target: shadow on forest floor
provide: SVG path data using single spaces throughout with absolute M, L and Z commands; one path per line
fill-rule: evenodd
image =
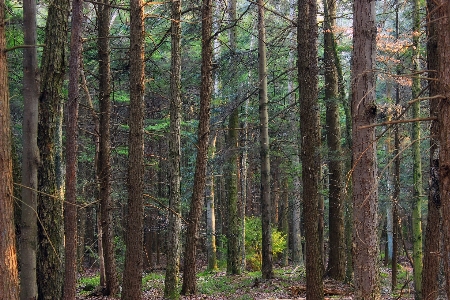
M 247 272 L 242 275 L 234 276 L 227 276 L 225 271 L 210 272 L 204 271 L 199 272 L 197 278 L 198 295 L 192 296 L 184 296 L 179 299 L 208 299 L 257 300 L 305 299 L 306 288 L 305 283 L 305 272 L 304 268 L 285 267 L 287 268 L 275 268 L 275 279 L 262 281 L 260 272 Z M 384 267 L 380 269 L 382 299 L 414 299 L 413 293 L 412 270 L 407 263 L 399 263 L 398 283 L 395 292 L 391 294 L 391 274 L 390 269 Z M 116 299 L 109 297 L 103 297 L 98 289 L 99 281 L 98 273 L 92 271 L 80 275 L 77 300 Z M 154 272 L 145 274 L 143 278 L 143 299 L 152 299 L 156 300 L 163 299 L 164 283 L 164 270 L 159 270 Z M 325 279 L 324 284 L 325 299 L 352 299 L 352 286 L 331 280 Z

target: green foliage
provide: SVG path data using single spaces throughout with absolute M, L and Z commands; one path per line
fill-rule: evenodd
M 120 146 L 116 148 L 116 153 L 120 155 L 128 156 L 128 146 Z
M 156 288 L 160 290 L 164 290 L 164 275 L 160 273 L 148 273 L 143 276 L 142 281 L 143 290 L 147 290 L 151 287 Z
M 117 90 L 112 94 L 112 98 L 114 102 L 125 103 L 123 104 L 128 104 L 130 100 L 129 95 L 129 93 L 123 90 Z
M 246 232 L 245 239 L 246 255 L 247 265 L 250 270 L 256 271 L 261 269 L 262 259 L 262 229 L 261 218 L 257 217 L 250 217 L 246 218 L 245 227 Z M 272 228 L 272 247 L 273 255 L 276 255 L 282 253 L 286 247 L 286 235 L 274 228 Z
M 86 277 L 80 277 L 78 281 L 78 285 L 80 290 L 80 294 L 82 295 L 86 295 L 90 293 L 96 289 L 100 284 L 100 276 L 98 273 L 98 275 Z
M 115 258 L 116 257 L 117 266 L 119 270 L 123 270 L 124 268 L 125 257 L 126 247 L 125 243 L 122 237 L 116 236 L 114 238 Z
M 202 276 L 198 276 L 198 287 L 199 293 L 204 294 L 210 295 L 220 293 L 230 294 L 235 291 L 235 287 L 231 283 L 231 278 L 222 276 L 216 276 L 210 273 L 208 274 L 203 273 Z

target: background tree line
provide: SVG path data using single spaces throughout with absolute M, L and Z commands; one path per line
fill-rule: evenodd
M 142 272 L 165 268 L 165 298 L 179 298 L 179 276 L 182 272 L 181 294 L 196 294 L 196 269 L 205 264 L 209 270 L 225 267 L 229 275 L 240 274 L 248 269 L 260 269 L 263 280 L 274 278 L 274 265 L 293 265 L 306 267 L 307 299 L 323 299 L 323 276 L 354 283 L 356 299 L 380 299 L 379 261 L 392 265 L 392 291 L 396 290 L 397 264 L 400 255 L 407 257 L 414 269 L 415 299 L 435 299 L 442 288 L 450 296 L 449 237 L 446 214 L 448 206 L 448 113 L 447 102 L 449 31 L 438 28 L 447 28 L 448 8 L 445 1 L 322 1 L 197 1 L 141 2 L 58 0 L 50 2 L 23 1 L 3 1 L 0 12 L 2 155 L 1 225 L 8 233 L 0 240 L 2 263 L 1 299 L 18 299 L 20 268 L 20 299 L 75 299 L 77 273 L 86 268 L 99 268 L 103 295 L 119 296 L 119 285 L 122 299 L 141 298 Z M 445 268 L 445 286 L 439 286 L 439 264 Z

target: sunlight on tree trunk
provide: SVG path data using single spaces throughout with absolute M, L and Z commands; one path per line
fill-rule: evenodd
M 1 230 L 0 247 L 0 298 L 10 300 L 19 300 L 19 285 L 18 266 L 15 242 L 14 215 L 13 206 L 13 171 L 12 169 L 10 115 L 7 60 L 6 56 L 5 21 L 5 2 L 0 0 L 0 175 L 0 214 L 0 226 Z

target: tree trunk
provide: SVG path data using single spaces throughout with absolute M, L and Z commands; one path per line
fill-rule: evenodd
M 428 209 L 427 224 L 425 234 L 423 266 L 422 281 L 422 298 L 426 300 L 433 300 L 437 298 L 439 294 L 439 283 L 438 279 L 439 275 L 440 261 L 441 217 L 441 204 L 439 188 L 439 141 L 438 137 L 439 129 L 439 123 L 436 121 L 432 121 L 430 131 L 430 172 L 428 200 Z M 437 17 L 435 8 L 437 4 L 432 0 L 427 1 L 427 10 L 429 13 L 427 21 L 427 70 L 437 70 L 438 66 L 437 37 L 437 33 L 438 25 L 435 21 Z M 434 72 L 428 72 L 429 82 L 429 96 L 435 96 L 439 94 L 439 87 L 436 80 L 437 74 Z M 438 101 L 430 100 L 430 116 L 437 116 L 438 112 Z
M 267 84 L 267 69 L 266 46 L 266 36 L 264 10 L 264 0 L 258 0 L 258 58 L 259 86 L 259 101 L 260 135 L 261 179 L 261 196 L 262 234 L 262 279 L 272 279 L 274 275 L 273 270 L 272 238 L 271 233 L 272 229 L 271 218 L 270 178 L 270 143 L 268 131 L 268 107 Z
M 299 146 L 298 148 L 299 143 L 298 134 L 295 134 L 292 141 L 293 147 L 291 156 L 293 188 L 291 193 L 292 201 L 292 240 L 290 243 L 292 250 L 292 261 L 294 265 L 303 265 L 304 263 L 303 258 L 301 230 L 301 182 L 299 174 L 300 167 Z M 288 83 L 289 104 L 292 106 L 298 107 L 298 105 L 294 88 L 294 81 L 295 77 L 292 71 Z M 290 128 L 298 128 L 298 115 L 296 110 L 290 110 Z M 289 52 L 289 68 L 293 69 L 295 65 L 295 47 L 293 46 Z M 290 0 L 290 7 L 289 16 L 292 21 L 295 17 L 295 12 L 296 0 Z M 295 33 L 293 29 L 289 33 L 289 40 L 295 41 Z
M 289 265 L 289 246 L 288 248 L 289 242 L 289 195 L 288 182 L 288 178 L 286 174 L 282 180 L 282 199 L 280 213 L 280 225 L 279 230 L 285 235 L 286 239 L 286 247 L 283 252 L 282 260 L 281 261 L 281 265 L 285 267 Z
M 173 299 L 179 298 L 178 288 L 178 284 L 180 252 L 181 245 L 180 241 L 181 223 L 180 214 L 181 216 L 181 197 L 180 193 L 181 179 L 181 24 L 180 20 L 181 16 L 181 0 L 172 2 L 172 13 L 171 18 L 172 22 L 171 55 L 171 73 L 170 82 L 171 86 L 170 107 L 170 128 L 169 151 L 169 180 L 170 184 L 169 193 L 169 205 L 170 209 L 169 216 L 168 239 L 167 263 L 164 294 L 166 298 Z
M 56 0 L 49 4 L 45 34 L 45 46 L 43 52 L 41 64 L 41 84 L 39 104 L 38 144 L 40 155 L 40 163 L 38 171 L 38 191 L 43 192 L 38 195 L 38 213 L 40 220 L 38 227 L 38 256 L 37 265 L 38 299 L 61 299 L 62 295 L 63 277 L 64 272 L 63 261 L 63 244 L 64 240 L 63 217 L 63 206 L 59 186 L 60 176 L 57 143 L 59 138 L 58 123 L 61 119 L 63 94 L 62 93 L 66 64 L 65 52 L 68 28 L 68 19 L 70 8 L 70 2 L 66 0 Z
M 0 227 L 2 231 L 0 241 L 0 289 L 1 293 L 0 298 L 7 300 L 15 300 L 19 299 L 19 282 L 17 257 L 15 243 L 14 211 L 13 208 L 13 177 L 11 147 L 11 133 L 8 80 L 8 75 L 6 54 L 5 21 L 5 1 L 0 1 L 0 113 L 0 172 L 3 176 L 0 176 Z
M 227 149 L 225 174 L 228 219 L 227 220 L 227 274 L 234 275 L 240 274 L 242 270 L 240 246 L 240 238 L 242 231 L 238 208 L 238 185 L 239 175 L 238 164 L 239 112 L 238 107 L 235 103 L 237 99 L 231 98 L 229 104 L 232 108 L 228 123 L 228 133 L 226 139 L 226 149 Z M 229 44 L 231 55 L 231 63 L 233 61 L 236 50 L 236 26 L 232 26 L 229 30 Z M 230 0 L 228 10 L 230 24 L 234 23 L 236 19 L 236 0 Z M 230 65 L 233 69 L 233 63 Z
M 413 183 L 414 187 L 413 192 L 412 224 L 413 238 L 413 258 L 414 268 L 413 268 L 415 299 L 418 300 L 422 299 L 422 283 L 423 261 L 423 252 L 422 247 L 423 243 L 422 232 L 422 216 L 421 212 L 422 206 L 422 198 L 424 194 L 422 183 L 421 147 L 420 134 L 420 122 L 412 123 L 412 131 L 411 135 L 413 143 L 412 147 L 413 157 Z M 417 74 L 420 70 L 420 44 L 418 34 L 413 34 L 412 60 L 413 72 Z M 413 32 L 420 32 L 421 28 L 421 17 L 420 12 L 421 8 L 421 4 L 419 0 L 413 0 Z M 418 98 L 421 88 L 420 77 L 414 76 L 412 80 L 412 99 Z M 420 117 L 420 102 L 416 101 L 413 105 L 412 119 Z
M 96 169 L 98 182 L 98 193 L 100 212 L 100 224 L 102 232 L 102 243 L 105 274 L 105 283 L 103 295 L 116 296 L 119 292 L 119 285 L 117 277 L 114 246 L 113 242 L 114 234 L 112 215 L 111 184 L 110 143 L 110 126 L 111 104 L 110 94 L 111 92 L 110 53 L 109 38 L 110 32 L 109 28 L 110 24 L 110 9 L 108 0 L 104 0 L 97 8 L 98 12 L 98 31 L 97 48 L 99 60 L 99 121 L 99 129 L 98 133 L 99 137 L 98 152 L 98 160 Z
M 37 207 L 37 173 L 39 161 L 39 152 L 37 144 L 38 126 L 39 72 L 36 47 L 23 48 L 23 65 L 24 69 L 23 88 L 24 107 L 23 130 L 22 189 L 21 232 L 20 261 L 20 274 L 21 282 L 20 295 L 21 299 L 37 299 L 36 257 L 37 245 L 37 217 L 36 213 Z M 24 26 L 24 45 L 37 45 L 36 1 L 32 0 L 26 0 L 23 2 Z
M 393 224 L 392 242 L 393 240 L 392 247 L 391 272 L 391 290 L 394 294 L 395 289 L 397 285 L 397 269 L 399 242 L 400 233 L 401 227 L 399 221 L 398 209 L 400 197 L 400 160 L 399 153 L 400 149 L 399 130 L 398 126 L 394 128 L 394 146 L 393 155 L 394 159 L 393 182 L 392 209 L 392 220 Z M 397 94 L 398 92 L 398 85 L 397 87 Z
M 345 277 L 344 215 L 344 206 L 342 189 L 343 185 L 342 168 L 342 153 L 340 141 L 341 137 L 339 115 L 339 102 L 338 77 L 334 51 L 335 40 L 333 30 L 335 24 L 336 4 L 336 0 L 324 0 L 325 11 L 324 50 L 325 84 L 326 122 L 328 153 L 329 193 L 329 258 L 327 268 L 327 275 L 335 280 L 343 281 Z
M 125 246 L 126 244 L 125 264 L 122 297 L 123 300 L 130 300 L 141 299 L 142 295 L 143 248 L 143 203 L 144 147 L 143 131 L 145 78 L 144 71 L 144 5 L 142 0 L 131 0 L 130 5 L 130 89 L 129 122 L 130 129 L 129 134 L 129 146 L 128 187 L 128 212 L 127 217 Z
M 298 30 L 297 34 L 298 52 L 298 72 L 300 103 L 300 128 L 302 144 L 301 150 L 303 189 L 303 209 L 305 229 L 306 259 L 306 282 L 308 299 L 323 299 L 323 255 L 320 241 L 319 224 L 320 218 L 319 206 L 320 196 L 319 189 L 321 169 L 320 144 L 320 126 L 318 96 L 318 84 L 317 39 L 318 30 L 316 18 L 317 8 L 317 3 L 313 1 L 298 1 Z
M 226 140 L 227 146 L 227 166 L 225 170 L 225 175 L 227 198 L 227 269 L 227 274 L 232 275 L 237 275 L 241 273 L 241 254 L 239 250 L 239 240 L 241 228 L 241 223 L 238 216 L 238 146 L 238 130 L 239 124 L 238 109 L 234 108 L 229 118 L 228 135 Z
M 354 32 L 353 47 L 352 88 L 352 110 L 353 128 L 352 133 L 353 155 L 353 172 L 352 176 L 353 196 L 353 255 L 355 299 L 379 299 L 380 295 L 377 263 L 378 259 L 377 226 L 377 176 L 375 138 L 375 128 L 360 129 L 361 126 L 374 124 L 376 115 L 375 92 L 375 77 L 373 71 L 375 64 L 376 47 L 375 2 L 367 0 L 355 0 L 353 6 L 353 28 Z
M 442 209 L 442 215 L 447 217 L 450 213 L 450 144 L 449 138 L 450 136 L 450 124 L 449 126 L 450 115 L 450 32 L 449 28 L 450 24 L 450 9 L 448 1 L 438 1 L 439 12 L 438 25 L 439 30 L 437 34 L 438 42 L 438 74 L 439 94 L 443 97 L 439 101 L 438 107 L 439 139 L 440 146 L 439 155 L 439 170 L 440 190 Z M 442 217 L 443 239 L 442 257 L 444 261 L 444 270 L 446 282 L 446 289 L 447 297 L 450 298 L 450 218 Z
M 202 0 L 202 56 L 201 75 L 200 104 L 197 151 L 196 165 L 194 177 L 193 196 L 192 194 L 191 205 L 189 215 L 189 222 L 187 230 L 183 272 L 183 282 L 181 294 L 186 295 L 194 294 L 197 292 L 196 281 L 196 249 L 198 237 L 198 227 L 202 211 L 206 181 L 206 175 L 207 157 L 209 138 L 210 107 L 212 88 L 212 42 L 211 38 L 212 28 L 212 12 L 213 8 L 211 0 Z
M 210 163 L 208 173 L 210 178 L 207 187 L 206 197 L 207 197 L 206 211 L 207 219 L 207 255 L 208 265 L 207 270 L 214 271 L 218 269 L 217 261 L 216 232 L 215 201 L 215 195 L 214 191 L 215 185 L 215 175 L 214 168 Z M 213 159 L 215 155 L 216 140 L 217 136 L 215 135 L 212 140 L 211 151 L 211 159 Z
M 82 38 L 81 34 L 82 30 L 82 0 L 72 0 L 71 38 L 70 43 L 69 78 L 67 111 L 66 122 L 66 140 L 65 144 L 66 162 L 66 171 L 64 213 L 65 247 L 65 262 L 64 285 L 63 295 L 66 300 L 74 299 L 76 295 L 77 271 L 77 240 L 78 236 L 77 229 L 77 173 L 78 161 L 77 157 L 78 153 L 78 117 L 79 95 L 79 85 Z

